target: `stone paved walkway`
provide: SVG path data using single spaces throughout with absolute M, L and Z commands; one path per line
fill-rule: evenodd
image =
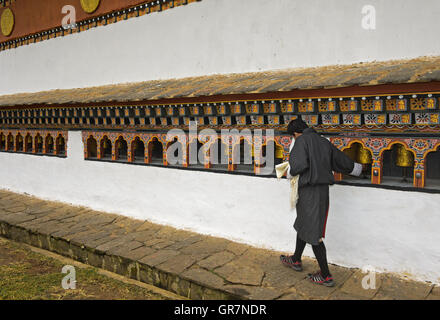
M 310 283 L 305 277 L 307 273 L 319 269 L 314 259 L 304 259 L 304 272 L 297 272 L 280 264 L 279 259 L 280 252 L 259 249 L 224 239 L 207 236 L 107 213 L 95 211 L 87 208 L 71 206 L 56 202 L 45 201 L 37 198 L 0 190 L 0 235 L 57 253 L 85 263 L 127 276 L 165 289 L 192 299 L 435 299 L 440 300 L 440 288 L 427 283 L 405 280 L 391 274 L 376 274 L 376 289 L 364 290 L 361 285 L 364 274 L 358 269 L 352 269 L 331 265 L 330 269 L 336 280 L 336 287 L 328 288 Z

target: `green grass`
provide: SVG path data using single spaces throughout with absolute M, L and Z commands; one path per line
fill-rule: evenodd
M 163 296 L 138 286 L 125 283 L 99 274 L 97 269 L 91 267 L 87 268 L 83 268 L 75 267 L 77 284 L 75 290 L 67 290 L 63 289 L 61 284 L 62 280 L 66 275 L 61 272 L 64 264 L 57 260 L 32 251 L 23 245 L 2 239 L 0 239 L 0 300 L 13 300 L 50 299 L 50 300 L 67 299 L 148 299 L 154 300 L 161 299 L 165 299 Z

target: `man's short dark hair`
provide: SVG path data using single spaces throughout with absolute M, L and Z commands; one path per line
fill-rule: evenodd
M 287 127 L 287 130 L 288 134 L 292 135 L 296 132 L 297 133 L 302 133 L 308 126 L 301 118 L 297 118 L 297 119 L 290 121 L 290 122 Z

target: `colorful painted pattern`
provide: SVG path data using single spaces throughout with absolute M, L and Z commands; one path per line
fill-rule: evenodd
M 31 130 L 9 129 L 7 130 L 0 130 L 0 151 L 15 152 L 23 152 L 32 154 L 47 155 L 52 155 L 62 157 L 67 157 L 67 145 L 68 135 L 67 131 L 51 130 Z

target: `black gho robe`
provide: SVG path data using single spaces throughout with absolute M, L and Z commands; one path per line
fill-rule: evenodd
M 298 233 L 299 238 L 312 245 L 318 245 L 321 238 L 325 238 L 325 232 L 329 206 L 329 185 L 334 184 L 334 178 L 333 171 L 346 174 L 351 174 L 360 175 L 362 166 L 354 162 L 350 158 L 337 148 L 328 140 L 320 135 L 312 128 L 307 128 L 295 141 L 293 148 L 290 153 L 289 163 L 290 165 L 290 176 L 300 175 L 298 185 L 298 194 L 299 198 L 296 206 L 297 216 L 294 224 L 294 228 Z

